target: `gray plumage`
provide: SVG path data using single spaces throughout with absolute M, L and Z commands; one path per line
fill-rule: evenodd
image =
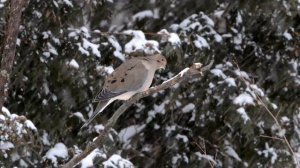
M 157 55 L 142 57 L 136 57 L 129 60 L 125 62 L 115 69 L 115 71 L 106 78 L 102 91 L 95 97 L 94 102 L 99 102 L 93 114 L 85 124 L 81 128 L 86 126 L 101 112 L 111 103 L 116 100 L 127 100 L 137 93 L 147 90 L 151 84 L 156 70 L 161 68 L 165 68 L 167 62 L 164 56 L 160 54 L 155 54 Z

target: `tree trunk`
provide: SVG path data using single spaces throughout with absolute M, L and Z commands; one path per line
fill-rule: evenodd
M 8 88 L 10 75 L 12 68 L 16 51 L 16 43 L 20 25 L 21 20 L 22 10 L 28 4 L 28 0 L 12 0 L 8 2 L 10 4 L 8 8 L 9 8 L 7 14 L 7 21 L 6 26 L 4 32 L 4 37 L 1 46 L 1 52 L 0 50 L 1 57 L 1 61 L 0 80 L 0 109 L 2 109 L 3 104 L 7 95 Z

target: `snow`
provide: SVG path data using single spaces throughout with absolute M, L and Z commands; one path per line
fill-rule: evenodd
M 202 158 L 207 160 L 211 162 L 215 165 L 218 163 L 213 159 L 214 157 L 210 155 L 202 154 L 199 152 L 195 152 L 195 155 L 199 158 L 197 159 L 202 160 Z
M 265 143 L 265 150 L 261 151 L 258 151 L 258 154 L 261 155 L 262 155 L 266 158 L 270 157 L 268 156 L 271 155 L 271 163 L 274 164 L 278 157 L 278 156 L 274 148 L 273 147 L 269 147 L 269 144 L 267 143 Z
M 145 124 L 141 125 L 132 125 L 128 127 L 121 130 L 118 135 L 120 139 L 120 141 L 124 143 L 128 143 L 129 140 L 134 136 L 141 132 L 146 126 Z
M 224 80 L 228 85 L 230 87 L 231 86 L 236 87 L 236 84 L 234 78 L 229 77 Z
M 49 139 L 48 133 L 45 131 L 43 131 L 43 135 L 41 139 L 43 144 L 46 145 L 50 146 L 51 145 Z
M 210 48 L 210 47 L 207 41 L 202 37 L 198 35 L 196 35 L 197 39 L 193 41 L 196 47 L 200 49 L 205 48 Z
M 247 121 L 250 120 L 250 119 L 245 110 L 243 107 L 241 107 L 237 109 L 237 111 L 241 116 L 244 121 L 244 123 L 245 125 Z
M 98 65 L 97 67 L 96 65 L 96 70 L 99 71 L 100 69 L 107 73 L 107 74 L 111 74 L 114 70 L 115 69 L 111 66 L 104 66 Z
M 56 49 L 57 48 L 54 48 L 48 41 L 47 45 L 48 47 L 48 51 L 54 55 L 58 55 L 58 53 Z
M 242 106 L 245 105 L 254 105 L 255 103 L 254 104 L 254 99 L 247 93 L 243 92 L 245 93 L 243 93 L 236 97 L 233 101 L 234 104 Z
M 107 158 L 106 154 L 105 154 L 102 152 L 97 148 L 98 149 L 93 150 L 90 154 L 83 159 L 82 159 L 80 163 L 81 163 L 81 168 L 89 168 L 94 166 L 94 165 L 93 161 L 95 157 L 101 157 L 106 159 Z
M 3 106 L 2 107 L 2 112 L 7 116 L 11 116 L 11 114 L 7 108 Z
M 27 120 L 25 121 L 25 125 L 28 129 L 29 128 L 34 131 L 37 131 L 37 129 L 33 123 L 31 122 L 33 121 Z
M 145 18 L 153 18 L 154 16 L 153 12 L 150 10 L 145 10 L 140 12 L 139 12 L 133 15 L 132 17 L 133 21 L 139 21 Z
M 182 108 L 182 112 L 185 113 L 189 112 L 195 109 L 195 105 L 192 103 L 190 103 L 188 104 Z
M 122 53 L 122 48 L 117 40 L 114 36 L 110 36 L 109 38 L 108 36 L 108 40 L 112 45 L 115 49 L 114 54 L 114 56 L 118 58 L 124 62 L 125 61 L 125 57 Z
M 243 71 L 237 70 L 235 70 L 234 73 L 238 76 L 244 78 L 248 80 L 250 80 L 250 79 L 247 73 Z
M 289 31 L 286 30 L 283 34 L 284 37 L 288 40 L 292 40 L 293 38 L 291 34 L 287 32 Z
M 143 51 L 147 54 L 149 54 L 160 53 L 159 48 L 159 44 L 157 41 L 151 40 L 146 40 L 145 36 L 143 32 L 139 30 L 127 30 L 122 33 L 126 34 L 131 35 L 134 37 L 126 44 L 125 45 L 125 53 L 130 53 Z
M 81 112 L 76 112 L 72 114 L 72 116 L 76 116 L 78 118 L 83 122 L 87 121 L 86 120 Z
M 51 160 L 55 167 L 56 165 L 57 167 L 57 157 L 59 157 L 65 159 L 68 157 L 68 150 L 66 146 L 62 143 L 57 143 L 54 147 L 47 151 L 46 155 L 44 156 L 48 159 Z
M 100 124 L 96 125 L 95 124 L 94 128 L 97 133 L 99 133 L 103 130 L 105 129 L 104 125 Z
M 131 162 L 127 160 L 122 158 L 121 156 L 115 154 L 113 155 L 106 161 L 102 163 L 104 166 L 104 168 L 134 168 L 134 166 Z
M 225 152 L 230 156 L 234 158 L 238 161 L 243 161 L 241 159 L 234 149 L 230 146 L 226 146 L 225 148 Z
M 71 1 L 69 0 L 63 0 L 63 2 L 67 5 L 71 7 L 73 7 L 73 5 Z
M 184 69 L 179 73 L 180 77 L 183 77 L 184 74 L 188 72 L 190 68 L 186 68 Z
M 167 41 L 171 43 L 174 46 L 179 46 L 181 43 L 181 41 L 177 33 L 170 33 L 165 29 L 160 30 L 157 34 L 162 35 L 163 42 Z
M 91 49 L 93 54 L 97 56 L 97 57 L 101 57 L 100 51 L 98 49 L 100 45 L 99 44 L 95 44 L 90 42 L 85 38 L 83 38 L 83 43 L 82 45 L 85 50 Z
M 176 137 L 177 140 L 181 140 L 185 143 L 187 143 L 189 141 L 187 136 L 181 134 L 177 134 Z
M 6 117 L 4 115 L 0 114 L 0 120 L 5 121 L 6 119 Z
M 14 148 L 14 144 L 8 141 L 4 142 L 6 141 L 0 141 L 0 150 L 8 150 L 12 148 Z
M 72 59 L 69 63 L 70 67 L 72 67 L 76 69 L 79 69 L 79 65 L 75 59 Z
M 213 75 L 214 75 L 218 77 L 222 77 L 224 79 L 227 77 L 223 72 L 221 69 L 215 69 L 217 68 L 213 69 L 210 71 Z

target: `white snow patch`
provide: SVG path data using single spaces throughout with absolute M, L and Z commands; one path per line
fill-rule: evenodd
M 69 63 L 70 66 L 76 69 L 79 69 L 79 65 L 75 59 L 72 59 Z
M 238 161 L 243 161 L 241 159 L 234 149 L 230 146 L 226 146 L 225 148 L 225 152 L 230 156 L 234 158 Z
M 95 124 L 94 128 L 97 133 L 99 133 L 103 130 L 105 129 L 104 125 L 100 124 L 96 125 Z
M 114 54 L 114 56 L 118 58 L 124 62 L 125 61 L 125 57 L 123 53 L 122 55 L 122 48 L 121 46 L 114 36 L 110 36 L 108 39 L 108 40 L 112 45 L 115 49 Z
M 195 105 L 192 103 L 190 103 L 188 104 L 182 108 L 182 112 L 185 113 L 189 112 L 195 109 Z
M 221 69 L 215 69 L 217 68 L 213 69 L 210 71 L 213 75 L 214 75 L 218 77 L 222 77 L 224 79 L 227 77 L 223 72 Z
M 291 34 L 287 32 L 289 31 L 286 30 L 283 34 L 284 37 L 288 40 L 292 40 L 293 38 Z
M 215 165 L 218 163 L 213 159 L 214 157 L 210 155 L 201 154 L 200 152 L 195 152 L 195 155 L 198 156 L 198 160 L 206 159 L 207 160 L 211 162 Z
M 73 7 L 73 5 L 71 1 L 69 0 L 63 0 L 63 2 L 67 5 L 71 7 Z
M 153 12 L 150 10 L 145 10 L 140 12 L 139 12 L 133 15 L 132 17 L 133 21 L 139 21 L 145 18 L 153 18 L 154 16 Z
M 240 114 L 244 121 L 244 123 L 245 125 L 247 121 L 250 120 L 250 119 L 245 110 L 243 107 L 241 107 L 237 109 L 237 112 Z
M 4 142 L 5 141 L 0 141 L 0 150 L 8 150 L 12 148 L 14 148 L 14 144 L 8 141 Z
M 95 157 L 101 157 L 106 159 L 107 158 L 106 154 L 105 154 L 102 152 L 97 148 L 98 149 L 93 150 L 90 154 L 83 159 L 82 159 L 80 163 L 81 163 L 81 168 L 89 168 L 94 166 L 94 165 L 93 161 Z
M 41 139 L 44 145 L 46 145 L 50 146 L 49 136 L 47 132 L 45 131 L 44 130 L 43 135 Z
M 184 135 L 180 134 L 177 134 L 176 137 L 177 140 L 181 140 L 185 143 L 189 142 L 188 141 L 188 137 Z
M 68 157 L 68 150 L 66 146 L 62 143 L 57 143 L 54 147 L 47 151 L 46 155 L 45 156 L 46 158 L 51 160 L 55 167 L 56 165 L 57 167 L 57 157 L 63 158 L 64 159 Z
M 102 163 L 104 166 L 104 168 L 134 168 L 134 166 L 131 162 L 127 160 L 122 158 L 121 156 L 115 154 L 113 155 L 106 161 Z
M 100 45 L 99 44 L 95 44 L 90 42 L 85 38 L 83 38 L 83 45 L 82 43 L 83 48 L 87 50 L 90 49 L 91 49 L 93 54 L 94 54 L 98 57 L 101 57 L 100 51 L 98 49 Z
M 200 49 L 205 48 L 210 48 L 209 44 L 208 43 L 204 38 L 198 35 L 197 36 L 196 35 L 197 39 L 193 41 L 196 47 Z
M 149 55 L 156 53 L 160 53 L 159 49 L 159 44 L 157 41 L 153 40 L 146 40 L 145 36 L 143 32 L 139 30 L 127 30 L 122 33 L 126 34 L 134 36 L 133 37 L 125 46 L 125 52 L 127 53 L 131 53 L 144 51 L 147 54 L 151 54 Z
M 25 121 L 25 125 L 28 129 L 29 128 L 34 131 L 37 131 L 37 129 L 33 123 L 31 122 L 33 121 L 27 120 Z
M 236 84 L 234 78 L 229 77 L 224 80 L 228 85 L 230 87 L 231 86 L 236 87 Z
M 121 130 L 118 135 L 120 139 L 120 141 L 124 143 L 128 143 L 128 142 L 131 138 L 139 133 L 144 129 L 146 125 L 144 124 L 142 125 L 132 125 L 128 127 Z
M 250 105 L 254 105 L 255 103 L 254 104 L 254 99 L 247 93 L 243 92 L 245 93 L 243 93 L 236 97 L 233 101 L 233 103 L 241 106 L 249 104 Z
M 81 120 L 83 122 L 87 121 L 86 120 L 81 112 L 74 112 L 76 113 L 71 114 L 71 116 L 75 116 Z
M 2 107 L 2 111 L 5 115 L 10 117 L 11 115 L 11 114 L 7 108 L 3 106 Z

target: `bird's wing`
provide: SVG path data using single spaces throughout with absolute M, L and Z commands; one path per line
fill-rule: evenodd
M 132 59 L 124 63 L 117 68 L 115 70 L 110 76 L 108 76 L 104 84 L 102 91 L 98 94 L 94 100 L 94 101 L 98 101 L 107 100 L 120 95 L 129 91 L 138 91 L 144 84 L 149 75 L 149 71 L 142 62 L 142 60 L 138 59 Z

